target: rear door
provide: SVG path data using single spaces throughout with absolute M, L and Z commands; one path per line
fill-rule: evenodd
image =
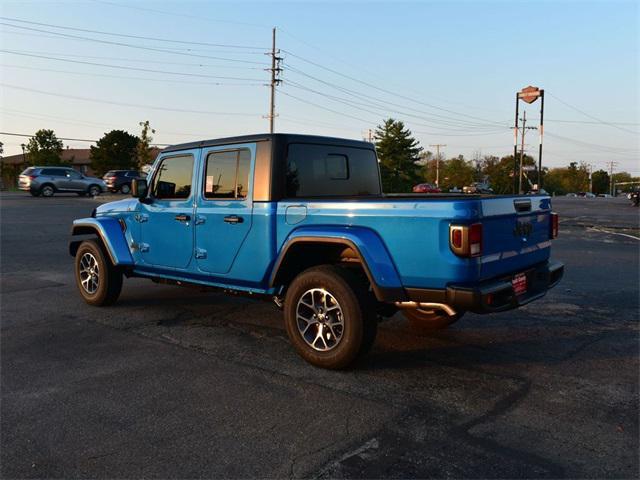
M 240 144 L 208 148 L 203 150 L 200 185 L 197 203 L 195 234 L 196 247 L 195 252 L 198 269 L 207 272 L 217 274 L 225 274 L 229 272 L 238 253 L 242 247 L 252 226 L 252 183 L 256 148 L 256 144 Z
M 139 246 L 143 262 L 154 266 L 184 269 L 188 267 L 193 255 L 193 226 L 194 204 L 194 174 L 197 161 L 198 149 L 178 153 L 172 152 L 159 159 L 149 186 L 151 199 L 149 203 L 141 203 L 137 218 L 141 225 L 141 241 Z
M 483 251 L 481 273 L 483 279 L 491 278 L 503 275 L 517 273 L 548 259 L 550 255 L 550 223 L 551 203 L 549 197 L 534 196 L 530 197 L 499 197 L 482 199 Z
M 62 168 L 46 168 L 41 171 L 41 176 L 45 178 L 40 179 L 41 183 L 52 183 L 57 190 L 62 191 L 68 190 L 69 183 L 66 174 L 66 169 Z

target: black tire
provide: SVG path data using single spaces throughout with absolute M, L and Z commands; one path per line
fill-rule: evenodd
M 402 312 L 409 324 L 409 329 L 414 333 L 419 334 L 429 334 L 435 331 L 445 329 L 458 320 L 464 315 L 464 312 L 459 312 L 451 316 L 442 311 L 436 310 L 410 309 L 403 309 Z
M 285 298 L 284 315 L 287 332 L 291 342 L 298 353 L 308 362 L 319 367 L 331 369 L 341 369 L 347 367 L 359 356 L 368 352 L 375 340 L 377 329 L 377 320 L 372 295 L 368 292 L 360 279 L 354 274 L 346 269 L 331 265 L 322 265 L 305 270 L 294 279 L 289 287 Z M 324 305 L 336 313 L 329 314 L 329 310 L 322 311 L 322 304 L 318 303 L 319 311 L 306 306 L 310 298 L 315 306 L 317 298 L 322 300 Z M 298 321 L 298 311 L 314 317 L 323 316 L 320 320 Z M 333 345 L 328 345 L 327 340 L 331 341 L 331 333 L 333 333 Z M 307 337 L 303 336 L 309 328 L 311 333 Z M 341 318 L 341 326 L 334 322 Z M 316 339 L 310 344 L 309 336 Z M 327 332 L 327 337 L 323 338 L 322 332 Z
M 127 195 L 128 194 L 131 192 L 131 188 L 130 184 L 126 183 L 122 185 L 121 184 L 120 190 L 119 188 L 120 193 Z
M 30 190 L 30 194 L 34 197 L 36 197 L 40 196 L 40 191 L 34 190 Z
M 52 197 L 55 193 L 55 188 L 53 185 L 49 184 L 45 184 L 40 187 L 39 194 L 40 195 L 44 197 Z
M 114 267 L 101 246 L 96 240 L 86 240 L 81 243 L 77 251 L 75 258 L 75 272 L 76 284 L 81 295 L 87 304 L 98 306 L 104 306 L 112 304 L 118 299 L 122 288 L 123 280 L 122 273 Z M 88 271 L 91 271 L 95 276 L 96 285 L 92 279 L 87 282 Z M 91 270 L 86 267 L 94 265 L 91 259 L 94 259 L 96 268 Z
M 88 195 L 94 197 L 99 196 L 102 192 L 102 190 L 99 185 L 97 185 L 93 184 L 88 187 L 87 192 Z

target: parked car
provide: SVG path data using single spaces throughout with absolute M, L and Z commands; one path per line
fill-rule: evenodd
M 453 187 L 449 189 L 449 193 L 462 193 L 462 190 L 457 187 Z
M 493 194 L 494 192 L 492 188 L 488 184 L 480 182 L 475 182 L 470 185 L 463 187 L 463 193 L 468 194 Z
M 551 240 L 558 235 L 558 215 L 552 212 L 550 197 L 492 196 L 424 196 L 383 194 L 375 148 L 370 143 L 346 139 L 284 134 L 263 134 L 189 143 L 167 147 L 158 155 L 149 179 L 133 179 L 132 197 L 98 206 L 89 218 L 74 220 L 69 251 L 75 258 L 75 279 L 80 296 L 90 305 L 109 305 L 117 300 L 123 284 L 123 276 L 148 278 L 157 282 L 204 286 L 271 300 L 283 310 L 288 337 L 299 354 L 312 364 L 327 368 L 344 368 L 372 347 L 376 335 L 378 318 L 402 310 L 409 321 L 430 328 L 443 328 L 459 319 L 467 311 L 486 313 L 506 311 L 539 299 L 562 279 L 564 265 L 550 260 Z
M 72 168 L 66 167 L 42 167 L 34 166 L 26 169 L 19 175 L 18 184 L 18 188 L 24 191 L 28 191 L 34 196 L 39 196 L 50 197 L 57 193 L 76 193 L 81 196 L 86 195 L 97 196 L 108 190 L 102 179 L 84 175 Z
M 548 197 L 549 193 L 544 189 L 540 189 L 536 190 L 531 190 L 527 192 L 527 195 L 547 195 Z
M 414 193 L 441 193 L 441 189 L 433 184 L 427 183 L 416 184 L 412 189 Z
M 598 194 L 597 197 L 602 198 L 613 198 L 612 195 L 608 194 Z
M 566 197 L 575 198 L 579 196 L 575 193 L 568 193 L 565 195 Z
M 124 194 L 129 194 L 131 190 L 131 183 L 134 178 L 144 178 L 144 175 L 135 170 L 110 170 L 102 177 L 109 191 L 113 192 L 117 192 L 119 191 Z

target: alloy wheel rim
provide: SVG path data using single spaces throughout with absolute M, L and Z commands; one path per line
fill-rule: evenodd
M 123 185 L 121 188 L 122 193 L 126 194 L 129 193 L 130 189 L 128 185 Z
M 344 332 L 344 319 L 342 309 L 336 298 L 329 292 L 322 288 L 314 288 L 308 290 L 301 295 L 296 307 L 296 323 L 299 333 L 307 345 L 317 351 L 324 352 L 334 349 L 341 342 Z
M 96 257 L 91 253 L 87 252 L 81 257 L 79 269 L 80 280 L 82 287 L 87 293 L 91 295 L 95 294 L 99 286 L 99 274 L 100 272 L 98 263 Z
M 92 187 L 89 192 L 91 194 L 89 195 L 95 196 L 99 195 L 99 189 L 95 187 Z
M 50 187 L 44 187 L 42 192 L 43 196 L 52 196 L 53 192 L 53 189 Z

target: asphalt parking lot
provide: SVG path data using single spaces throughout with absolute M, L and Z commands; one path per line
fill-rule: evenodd
M 96 308 L 85 305 L 76 291 L 67 243 L 71 220 L 88 214 L 102 199 L 61 196 L 45 199 L 17 193 L 1 193 L 1 233 L 1 478 L 177 478 L 211 477 L 426 478 L 638 478 L 639 237 L 638 210 L 622 199 L 554 199 L 554 206 L 561 216 L 561 233 L 554 245 L 554 257 L 566 263 L 565 279 L 546 298 L 515 311 L 489 316 L 467 315 L 449 329 L 424 338 L 413 336 L 400 315 L 382 324 L 373 353 L 349 372 L 329 372 L 306 365 L 289 346 L 279 313 L 272 304 L 191 289 L 158 285 L 139 279 L 126 281 L 120 301 L 114 307 Z

